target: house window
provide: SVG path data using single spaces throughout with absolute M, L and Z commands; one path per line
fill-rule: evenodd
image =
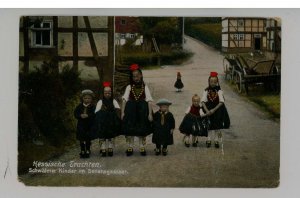
M 135 34 L 130 34 L 129 37 L 133 39 L 134 37 L 135 39 Z
M 245 38 L 244 34 L 239 34 L 239 40 L 245 40 Z
M 245 40 L 245 35 L 243 34 L 234 34 L 233 37 L 234 40 Z
M 46 22 L 37 23 L 33 25 L 31 29 L 32 31 L 32 46 L 35 47 L 51 47 L 52 45 L 52 22 L 50 21 L 44 21 Z
M 121 25 L 126 25 L 126 20 L 125 19 L 121 19 Z
M 237 23 L 239 27 L 240 26 L 244 26 L 244 20 L 243 19 L 239 19 Z
M 120 34 L 120 38 L 123 39 L 125 39 L 125 34 Z
M 233 37 L 234 40 L 238 40 L 239 37 L 238 34 L 234 34 Z

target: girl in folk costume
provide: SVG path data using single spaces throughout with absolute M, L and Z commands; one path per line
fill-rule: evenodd
M 225 101 L 220 85 L 219 86 L 218 73 L 216 72 L 211 72 L 210 77 L 209 75 L 208 82 L 209 86 L 207 87 L 203 93 L 202 99 L 201 100 L 205 113 L 208 115 L 210 123 L 209 128 L 209 132 L 208 139 L 206 142 L 206 146 L 209 147 L 211 146 L 211 139 L 214 139 L 214 144 L 216 148 L 219 148 L 219 139 L 220 139 L 222 135 L 220 131 L 220 129 L 222 129 L 229 128 L 230 124 L 230 121 L 228 113 L 224 103 Z
M 81 150 L 80 155 L 81 158 L 87 158 L 90 156 L 91 136 L 91 128 L 93 124 L 94 118 L 95 107 L 92 103 L 93 97 L 93 92 L 90 90 L 83 90 L 82 93 L 82 102 L 75 108 L 74 113 L 75 118 L 78 120 L 77 125 L 77 132 L 76 137 L 80 142 L 80 146 Z
M 207 119 L 203 118 L 207 116 L 204 114 L 203 110 L 200 105 L 200 98 L 196 93 L 192 98 L 192 105 L 186 110 L 185 115 L 181 124 L 179 128 L 180 132 L 184 134 L 184 138 L 183 138 L 185 146 L 188 147 L 190 146 L 190 135 L 192 135 L 192 145 L 193 147 L 197 147 L 197 145 L 198 141 L 197 136 L 203 136 L 207 137 L 208 136 L 207 121 Z
M 133 154 L 133 149 L 134 137 L 137 136 L 139 140 L 140 152 L 142 156 L 146 155 L 145 145 L 146 143 L 146 136 L 152 133 L 151 123 L 153 119 L 152 114 L 152 110 L 151 103 L 153 100 L 148 87 L 144 82 L 142 72 L 137 64 L 130 65 L 130 84 L 126 88 L 125 92 L 123 96 L 123 102 L 121 114 L 121 118 L 123 121 L 123 131 L 126 138 L 128 144 L 128 148 L 126 152 L 128 157 Z
M 169 111 L 169 107 L 172 103 L 166 99 L 160 99 L 157 104 L 159 107 L 159 111 L 156 112 L 153 117 L 153 125 L 154 129 L 152 140 L 153 143 L 157 145 L 155 151 L 156 155 L 160 155 L 162 153 L 165 157 L 167 154 L 167 146 L 173 144 L 173 133 L 175 126 L 175 120 L 172 113 L 170 112 Z
M 121 127 L 121 121 L 119 117 L 120 115 L 120 107 L 116 100 L 112 98 L 112 92 L 111 83 L 109 82 L 104 82 L 103 85 L 104 89 L 103 98 L 98 101 L 95 112 L 96 113 L 94 129 L 93 129 L 96 137 L 99 138 L 100 148 L 101 146 L 100 153 L 104 158 L 108 153 L 108 156 L 113 156 L 113 138 L 115 138 L 119 133 L 120 135 Z
M 177 79 L 174 85 L 175 89 L 176 87 L 176 92 L 181 92 L 181 90 L 184 86 L 181 79 L 181 75 L 180 72 L 177 72 Z

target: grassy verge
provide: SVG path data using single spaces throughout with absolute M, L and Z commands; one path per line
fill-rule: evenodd
M 275 118 L 280 118 L 280 95 L 278 94 L 266 94 L 266 95 L 248 96 L 249 99 L 257 104 L 263 109 L 268 112 Z
M 280 119 L 280 93 L 274 93 L 263 90 L 265 89 L 261 86 L 257 85 L 256 87 L 251 86 L 250 88 L 249 86 L 249 94 L 247 95 L 243 93 L 243 94 L 240 95 L 242 96 L 258 105 L 260 109 L 270 114 L 270 117 L 277 119 Z M 227 85 L 228 85 L 234 90 L 236 90 L 235 86 L 232 84 L 228 82 L 227 81 Z

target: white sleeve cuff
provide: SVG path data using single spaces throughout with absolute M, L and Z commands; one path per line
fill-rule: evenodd
M 120 107 L 117 101 L 114 99 L 113 102 L 114 106 L 116 109 L 120 109 Z
M 102 100 L 99 100 L 96 106 L 95 113 L 99 111 L 100 109 L 101 111 L 102 105 Z

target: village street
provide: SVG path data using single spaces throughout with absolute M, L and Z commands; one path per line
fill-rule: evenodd
M 125 153 L 126 145 L 124 136 L 116 137 L 114 156 L 102 158 L 99 154 L 99 146 L 97 141 L 93 141 L 91 159 L 79 159 L 79 149 L 78 145 L 60 157 L 51 161 L 70 162 L 99 162 L 102 170 L 122 170 L 125 174 L 112 174 L 108 175 L 96 173 L 74 174 L 67 173 L 55 174 L 29 174 L 21 176 L 21 181 L 27 185 L 58 186 L 107 186 L 152 187 L 276 187 L 279 183 L 280 139 L 280 122 L 269 119 L 267 114 L 261 111 L 253 104 L 233 91 L 225 82 L 222 75 L 223 71 L 222 65 L 223 57 L 219 52 L 189 37 L 186 37 L 185 49 L 192 51 L 195 55 L 182 66 L 164 66 L 158 69 L 144 71 L 144 80 L 149 86 L 155 101 L 161 98 L 166 98 L 174 102 L 170 109 L 175 117 L 176 123 L 176 128 L 174 132 L 174 144 L 168 148 L 169 152 L 167 156 L 155 156 L 151 140 L 152 135 L 147 138 L 147 157 L 140 156 L 138 149 L 138 141 L 135 142 L 135 154 L 128 158 Z M 223 131 L 223 144 L 219 149 L 213 148 L 206 148 L 204 139 L 199 138 L 200 144 L 196 147 L 186 148 L 181 140 L 183 136 L 178 129 L 186 109 L 191 103 L 191 97 L 196 93 L 201 96 L 203 91 L 207 85 L 208 74 L 212 71 L 217 71 L 220 75 L 220 83 L 225 95 L 225 101 L 231 120 L 231 128 Z M 181 72 L 184 85 L 183 91 L 179 93 L 175 92 L 174 85 L 177 71 Z

